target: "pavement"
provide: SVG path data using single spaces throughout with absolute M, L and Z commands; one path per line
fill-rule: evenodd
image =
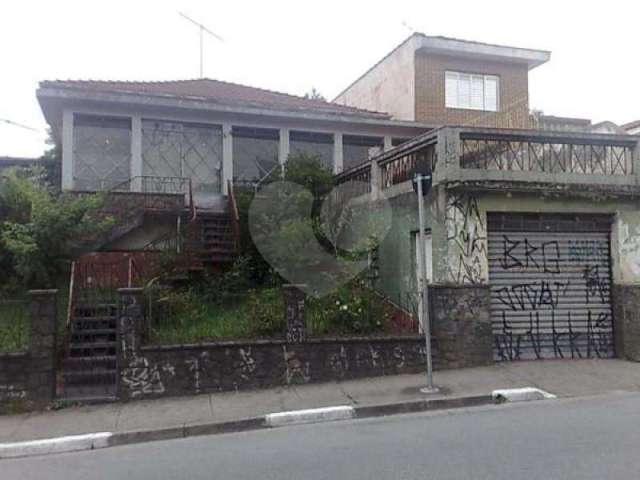
M 125 433 L 164 431 L 163 438 L 186 436 L 185 432 L 190 428 L 195 432 L 198 426 L 215 424 L 240 425 L 236 430 L 251 428 L 253 424 L 237 420 L 252 419 L 278 412 L 346 405 L 362 411 L 382 406 L 377 414 L 421 410 L 426 408 L 412 408 L 413 402 L 424 401 L 425 395 L 418 390 L 425 385 L 426 377 L 422 374 L 379 377 L 357 380 L 262 390 L 224 393 L 71 407 L 59 410 L 0 416 L 0 444 L 100 432 Z M 631 392 L 640 391 L 640 364 L 613 359 L 609 360 L 572 360 L 504 363 L 486 367 L 440 371 L 434 373 L 435 381 L 441 392 L 428 397 L 443 409 L 448 405 L 465 406 L 464 399 L 490 398 L 492 390 L 525 387 L 536 387 L 559 397 L 586 396 L 618 391 Z M 383 408 L 392 405 L 410 405 L 404 409 Z M 201 433 L 213 433 L 215 429 L 208 431 L 201 428 Z
M 216 478 L 282 480 L 303 478 L 309 480 L 332 479 L 421 479 L 455 480 L 476 479 L 507 480 L 517 479 L 540 480 L 556 479 L 577 480 L 626 479 L 639 478 L 640 393 L 615 393 L 597 396 L 498 405 L 306 425 L 152 442 L 84 452 L 70 452 L 56 455 L 0 460 L 0 477 L 4 480 L 64 480 L 125 478 L 131 480 L 174 478 L 201 480 Z

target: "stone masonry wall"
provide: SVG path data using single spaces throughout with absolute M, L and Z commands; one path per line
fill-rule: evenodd
M 640 361 L 640 285 L 628 285 L 614 284 L 612 290 L 614 313 L 614 338 L 616 357 L 634 361 Z
M 0 354 L 0 412 L 40 408 L 44 408 L 55 398 L 56 388 L 56 372 L 57 290 L 32 290 L 30 294 L 31 298 L 31 343 L 28 351 L 22 352 Z
M 490 314 L 490 291 L 488 286 L 430 285 L 429 290 L 430 309 L 433 335 L 432 343 L 438 355 L 434 355 L 434 363 L 440 368 L 462 368 L 493 364 L 492 337 Z

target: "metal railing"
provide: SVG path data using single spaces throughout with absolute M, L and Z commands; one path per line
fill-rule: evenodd
M 461 148 L 460 167 L 464 169 L 473 169 L 549 173 L 553 174 L 570 173 L 586 175 L 629 176 L 634 173 L 633 162 L 634 142 L 623 143 L 617 140 L 545 137 L 529 138 L 518 135 L 506 135 L 496 138 L 464 132 L 461 136 Z

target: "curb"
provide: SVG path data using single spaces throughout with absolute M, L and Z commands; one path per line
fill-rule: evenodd
M 139 431 L 119 432 L 104 432 L 14 443 L 0 444 L 0 459 L 87 450 L 155 441 L 265 429 L 292 425 L 365 418 L 424 411 L 470 407 L 500 403 L 491 395 L 474 396 L 413 401 L 356 407 L 348 406 L 339 406 L 274 413 L 263 416 L 224 422 L 197 424 L 186 424 L 181 426 Z
M 111 432 L 101 432 L 82 435 L 67 436 L 63 437 L 30 441 L 0 444 L 0 459 L 50 454 L 104 448 L 110 446 L 109 441 L 112 436 Z

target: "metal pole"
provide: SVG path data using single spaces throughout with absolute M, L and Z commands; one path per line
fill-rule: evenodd
M 427 299 L 428 294 L 426 272 L 425 224 L 424 200 L 422 183 L 423 175 L 416 176 L 417 186 L 419 222 L 419 255 L 420 259 L 419 272 L 420 278 L 419 282 L 420 294 L 420 310 L 422 317 L 424 335 L 425 335 L 426 356 L 427 370 L 427 388 L 423 390 L 425 394 L 436 391 L 433 384 L 432 360 L 430 323 Z
M 200 39 L 199 37 L 200 43 L 200 78 L 203 78 L 203 28 L 201 25 L 199 31 Z

